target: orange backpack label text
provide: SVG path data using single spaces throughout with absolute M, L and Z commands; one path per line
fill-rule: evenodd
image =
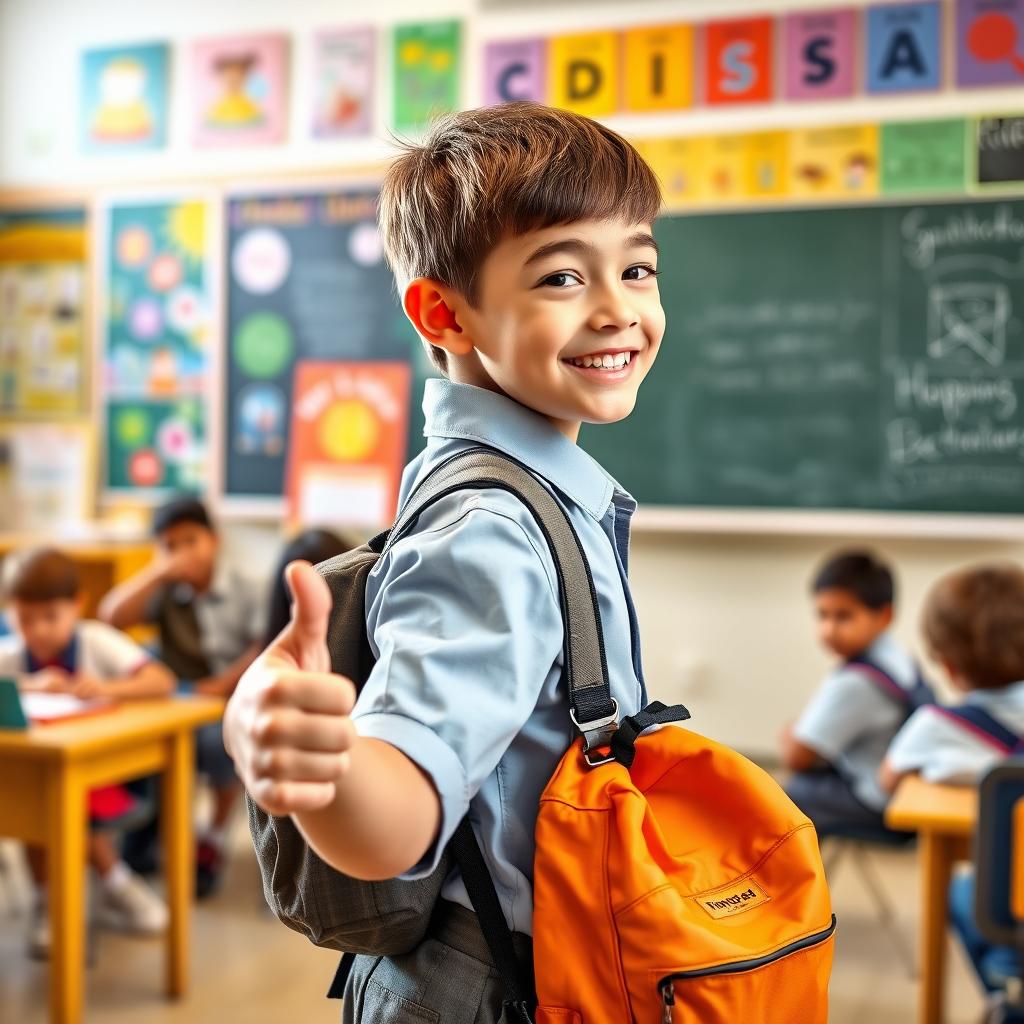
M 735 915 L 755 908 L 768 902 L 770 898 L 761 886 L 749 879 L 730 887 L 705 894 L 693 898 L 703 910 L 713 918 L 718 919 Z

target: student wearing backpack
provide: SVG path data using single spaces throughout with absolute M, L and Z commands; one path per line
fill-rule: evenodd
M 972 567 L 946 576 L 933 587 L 927 599 L 921 625 L 931 654 L 963 697 L 959 704 L 930 706 L 916 711 L 892 742 L 880 772 L 880 785 L 891 793 L 904 775 L 917 772 L 928 782 L 977 786 L 983 776 L 1004 757 L 1024 754 L 1024 570 L 1013 564 Z M 996 1000 L 1006 977 L 1021 977 L 1022 965 L 1017 950 L 992 945 L 978 932 L 973 916 L 973 874 L 954 878 L 950 898 L 950 919 L 985 991 Z M 993 1007 L 992 1022 L 1024 1022 L 1024 1014 Z
M 268 898 L 281 918 L 322 944 L 362 952 L 346 980 L 344 1020 L 390 1024 L 416 1019 L 468 1024 L 537 1020 L 552 1024 L 620 1024 L 638 1008 L 672 1021 L 680 988 L 722 1005 L 717 976 L 707 987 L 677 975 L 678 959 L 653 957 L 640 972 L 616 962 L 610 931 L 574 938 L 593 913 L 608 918 L 604 877 L 565 843 L 545 841 L 560 815 L 585 819 L 573 838 L 597 857 L 609 851 L 583 834 L 623 809 L 641 815 L 646 797 L 632 777 L 646 773 L 667 817 L 688 793 L 675 774 L 689 767 L 686 751 L 657 774 L 658 751 L 680 743 L 709 766 L 711 742 L 674 728 L 639 737 L 652 725 L 685 718 L 686 710 L 647 703 L 636 617 L 627 577 L 632 499 L 576 442 L 581 423 L 612 423 L 630 414 L 665 332 L 652 227 L 661 201 L 655 176 L 627 141 L 594 121 L 536 104 L 518 103 L 446 116 L 391 166 L 382 188 L 379 225 L 409 315 L 443 378 L 428 381 L 424 398 L 426 450 L 405 469 L 394 530 L 339 561 L 288 567 L 293 620 L 242 679 L 225 715 L 227 743 L 250 796 L 250 817 Z M 677 855 L 663 850 L 662 867 L 628 855 L 645 840 L 635 823 L 617 849 L 638 877 L 614 876 L 615 884 L 636 885 L 644 898 L 618 897 L 627 918 L 635 903 L 715 938 L 700 950 L 712 972 L 739 952 L 741 933 L 760 956 L 743 959 L 745 973 L 771 960 L 767 986 L 746 980 L 729 985 L 728 1005 L 758 1009 L 781 972 L 790 972 L 807 1021 L 823 1024 L 833 924 L 810 825 L 759 770 L 722 749 L 730 765 L 721 795 L 700 788 L 714 819 L 686 831 L 684 847 L 716 854 L 690 870 L 685 894 L 646 884 Z M 411 915 L 389 910 L 396 888 L 428 894 L 419 932 L 400 942 Z M 765 789 L 749 819 L 727 814 L 729 785 L 738 796 Z M 731 861 L 717 854 L 716 835 L 733 838 L 741 820 L 743 850 Z M 551 928 L 552 903 L 580 910 L 562 932 Z M 359 696 L 332 668 L 343 666 L 362 688 Z M 531 972 L 535 961 L 541 1006 L 534 1012 Z M 614 792 L 620 807 L 588 808 Z M 601 994 L 597 1009 L 584 1007 L 589 991 Z M 647 936 L 643 916 L 628 918 Z M 728 1018 L 701 1012 L 707 1024 Z M 394 926 L 382 937 L 378 917 Z
M 869 552 L 843 552 L 830 557 L 818 571 L 812 585 L 820 642 L 840 659 L 793 726 L 782 737 L 782 755 L 785 766 L 795 772 L 786 785 L 787 793 L 815 824 L 820 838 L 851 827 L 884 828 L 883 814 L 888 798 L 877 782 L 878 771 L 890 742 L 916 706 L 933 699 L 913 658 L 900 645 L 890 631 L 894 612 L 894 585 L 891 570 Z

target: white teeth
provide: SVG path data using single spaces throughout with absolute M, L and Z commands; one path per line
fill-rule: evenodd
M 583 368 L 620 369 L 631 362 L 633 353 L 628 351 L 614 354 L 596 355 L 587 355 L 570 360 L 573 364 Z

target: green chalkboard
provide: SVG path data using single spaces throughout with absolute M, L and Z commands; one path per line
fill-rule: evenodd
M 658 360 L 641 390 L 636 412 L 621 424 L 584 429 L 582 443 L 642 502 L 674 506 L 860 509 L 1003 513 L 1024 512 L 1024 202 L 1007 200 L 665 217 L 658 225 L 660 286 L 669 324 Z

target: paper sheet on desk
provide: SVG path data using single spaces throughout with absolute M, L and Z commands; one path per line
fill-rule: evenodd
M 26 717 L 33 723 L 46 723 L 93 714 L 108 710 L 114 706 L 109 700 L 83 700 L 68 694 L 22 692 L 21 697 L 22 706 Z

